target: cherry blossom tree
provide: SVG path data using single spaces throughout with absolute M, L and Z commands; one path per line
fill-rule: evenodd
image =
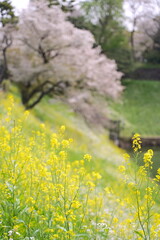
M 121 82 L 120 81 L 122 74 L 116 70 L 117 66 L 114 60 L 109 60 L 106 56 L 101 54 L 101 47 L 93 48 L 95 41 L 93 36 L 89 31 L 77 29 L 70 22 L 66 20 L 66 14 L 57 6 L 48 7 L 45 1 L 38 1 L 30 4 L 29 8 L 23 11 L 19 19 L 19 23 L 17 27 L 16 38 L 9 53 L 10 64 L 10 68 L 12 75 L 12 80 L 18 84 L 21 92 L 23 104 L 28 108 L 34 107 L 42 98 L 45 94 L 60 94 L 64 95 L 69 99 L 72 95 L 72 99 L 83 92 L 88 91 L 91 93 L 97 93 L 104 96 L 116 98 L 122 90 Z

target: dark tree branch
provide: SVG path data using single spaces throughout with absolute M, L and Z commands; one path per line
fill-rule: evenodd
M 31 109 L 32 108 L 39 103 L 44 96 L 48 94 L 52 91 L 53 91 L 54 87 L 52 87 L 46 91 L 42 91 L 39 96 L 35 101 L 32 102 L 34 103 L 28 104 L 26 105 L 26 109 Z
M 48 93 L 55 92 L 61 94 L 65 91 L 63 89 L 70 86 L 68 83 L 68 81 L 64 82 L 65 81 L 60 81 L 56 83 L 53 83 L 47 80 L 48 81 L 46 81 L 32 90 L 33 91 L 26 96 L 26 88 L 24 94 L 22 91 L 22 101 L 26 108 L 26 109 L 30 109 L 34 107 L 35 105 L 39 103 L 44 96 L 50 94 Z M 30 105 L 29 103 L 32 98 L 37 95 L 38 93 L 39 95 Z M 46 90 L 44 89 L 47 88 Z M 48 86 L 49 85 L 51 86 Z

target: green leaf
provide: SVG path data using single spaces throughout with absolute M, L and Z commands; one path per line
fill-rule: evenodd
M 138 231 L 135 230 L 134 232 L 138 235 L 142 237 L 143 239 L 143 234 Z

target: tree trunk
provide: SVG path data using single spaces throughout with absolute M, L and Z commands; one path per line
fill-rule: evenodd
M 135 30 L 134 30 L 132 31 L 131 32 L 130 37 L 131 51 L 131 59 L 134 64 L 135 61 L 135 53 L 134 40 L 134 36 Z
M 4 79 L 8 78 L 9 74 L 8 73 L 8 67 L 6 55 L 6 50 L 8 49 L 4 48 L 6 49 L 3 49 L 2 53 L 3 57 L 3 61 L 2 68 L 0 74 L 0 85 L 2 83 Z
M 131 59 L 133 63 L 134 63 L 136 59 L 135 58 L 135 47 L 134 40 L 135 30 L 137 22 L 137 18 L 134 18 L 133 25 L 133 30 L 131 32 L 130 37 L 131 51 Z

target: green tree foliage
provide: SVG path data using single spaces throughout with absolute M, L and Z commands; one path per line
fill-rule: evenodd
M 15 15 L 14 8 L 12 5 L 10 0 L 1 0 L 0 3 L 0 21 L 2 25 L 3 26 L 4 26 L 8 23 L 13 23 L 16 19 Z
M 123 25 L 123 0 L 93 0 L 91 1 L 86 1 L 82 2 L 81 7 L 82 5 L 82 11 L 85 11 L 85 16 L 84 14 L 80 16 L 76 17 L 70 17 L 70 19 L 75 26 L 82 29 L 86 29 L 91 31 L 95 38 L 96 44 L 101 46 L 103 53 L 109 57 L 116 60 L 118 64 L 119 70 L 126 72 L 126 63 L 128 69 L 130 62 L 130 52 L 127 33 Z
M 72 11 L 73 11 L 74 7 L 75 4 L 79 3 L 79 0 L 46 0 L 44 1 L 48 2 L 48 6 L 50 7 L 54 5 L 60 5 L 62 10 L 65 12 Z M 35 2 L 38 0 L 31 0 L 31 2 Z
M 106 34 L 107 32 L 111 34 L 117 25 L 119 25 L 120 22 L 122 18 L 122 5 L 123 1 L 121 0 L 94 0 L 90 1 L 85 1 L 82 5 L 84 9 L 87 14 L 87 16 L 91 21 L 93 23 L 97 23 L 95 24 L 99 27 L 96 29 L 95 36 L 98 44 L 103 45 L 104 42 L 108 41 L 108 37 L 107 39 L 105 32 Z

